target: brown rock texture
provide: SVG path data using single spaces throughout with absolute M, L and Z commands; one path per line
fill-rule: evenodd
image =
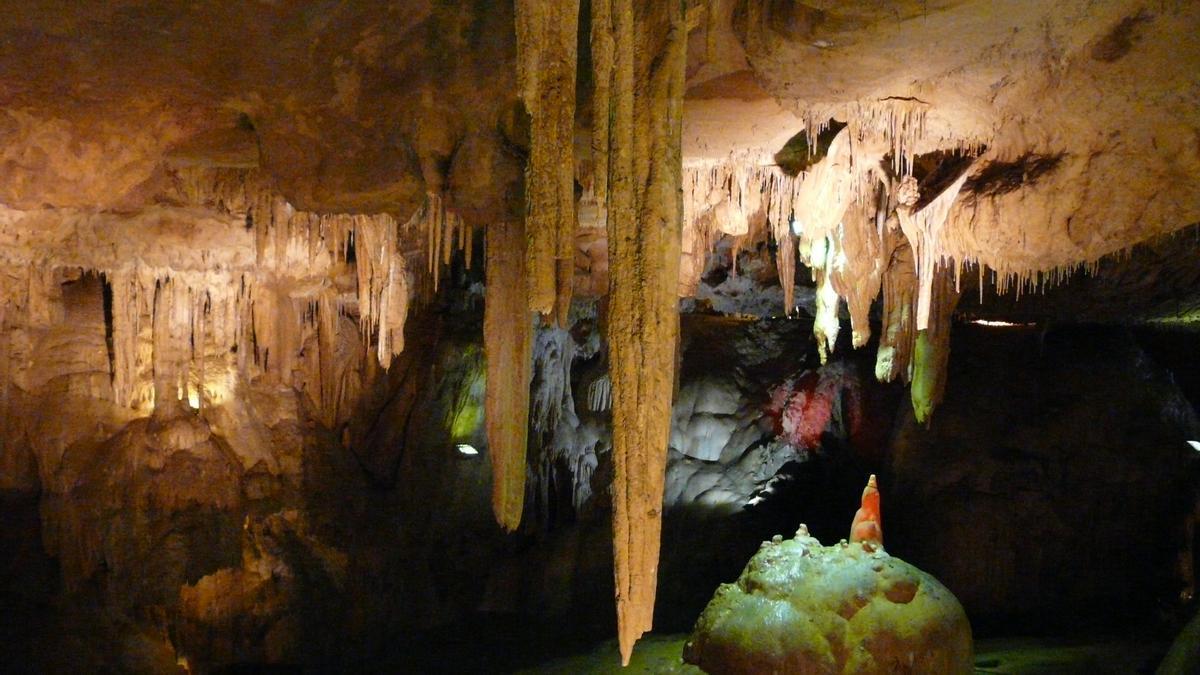
M 664 477 L 679 324 L 677 307 L 680 231 L 682 221 L 680 143 L 686 28 L 681 4 L 672 2 L 662 6 L 637 6 L 628 0 L 618 0 L 611 5 L 611 26 L 592 29 L 612 31 L 615 48 L 612 72 L 596 72 L 596 79 L 611 78 L 612 124 L 610 131 L 607 217 L 610 273 L 608 323 L 614 437 L 613 529 L 619 640 L 623 663 L 627 664 L 636 638 L 651 628 L 656 584 Z
M 532 321 L 525 294 L 527 275 L 524 228 L 520 222 L 496 223 L 487 229 L 487 289 L 484 324 L 485 348 L 487 363 L 487 384 L 485 403 L 485 415 L 493 481 L 492 504 L 497 522 L 507 531 L 515 530 L 520 524 L 524 501 L 532 361 Z
M 518 75 L 523 100 L 531 117 L 530 154 L 526 175 L 529 306 L 534 311 L 555 316 L 561 324 L 569 308 L 573 275 L 576 220 L 574 141 L 576 101 L 577 28 L 579 21 L 579 0 L 521 0 L 516 3 Z

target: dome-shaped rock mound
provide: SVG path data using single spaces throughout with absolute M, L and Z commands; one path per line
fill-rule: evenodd
M 972 636 L 968 620 L 958 600 L 932 576 L 893 556 L 871 542 L 822 546 L 802 525 L 794 540 L 765 542 L 735 583 L 722 585 L 701 615 L 684 651 L 684 659 L 713 675 L 774 673 L 941 674 L 973 672 Z

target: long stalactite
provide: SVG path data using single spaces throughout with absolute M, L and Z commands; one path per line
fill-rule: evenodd
M 961 294 L 956 288 L 952 270 L 948 265 L 938 264 L 929 272 L 932 277 L 930 285 L 930 311 L 928 327 L 917 332 L 913 352 L 913 373 L 910 393 L 915 418 L 919 424 L 928 424 L 935 409 L 943 399 L 946 385 L 952 323 L 952 317 Z
M 635 641 L 652 627 L 661 531 L 661 514 L 679 324 L 677 306 L 682 218 L 681 130 L 687 34 L 683 2 L 636 3 L 631 0 L 593 3 L 593 31 L 611 31 L 614 49 L 611 71 L 598 62 L 595 82 L 609 82 L 610 101 L 608 139 L 599 143 L 608 159 L 607 222 L 610 267 L 608 333 L 613 414 L 614 480 L 613 485 L 615 574 L 619 643 L 623 665 L 628 664 Z
M 525 229 L 520 221 L 495 223 L 486 228 L 486 286 L 484 334 L 487 363 L 487 383 L 485 395 L 485 422 L 493 474 L 492 505 L 497 522 L 507 531 L 514 531 L 520 524 L 523 508 L 530 395 L 532 328 L 525 293 L 526 284 Z
M 526 172 L 528 295 L 530 309 L 553 317 L 559 322 L 565 321 L 571 296 L 574 266 L 574 242 L 576 226 L 574 179 L 574 130 L 579 0 L 517 0 L 516 8 L 519 84 L 521 95 L 531 119 L 530 154 Z

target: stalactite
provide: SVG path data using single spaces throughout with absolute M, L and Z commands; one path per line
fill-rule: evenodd
M 931 306 L 931 299 L 934 268 L 943 254 L 942 231 L 951 208 L 962 186 L 970 172 L 968 168 L 954 182 L 917 212 L 913 208 L 919 197 L 916 181 L 911 176 L 903 180 L 899 188 L 897 213 L 901 227 L 913 248 L 918 284 L 916 316 L 916 327 L 918 331 L 928 329 Z
M 592 195 L 597 204 L 606 204 L 608 194 L 611 97 L 611 77 L 593 78 L 592 150 L 593 174 Z M 593 28 L 590 37 L 593 74 L 612 72 L 614 58 L 613 34 L 608 28 L 611 24 L 611 0 L 591 0 L 591 21 Z M 604 27 L 597 31 L 596 26 Z
M 830 353 L 834 350 L 840 328 L 839 314 L 841 299 L 834 287 L 832 269 L 838 256 L 838 240 L 832 236 L 826 236 L 812 242 L 808 253 L 805 257 L 812 271 L 816 285 L 816 302 L 813 333 L 817 343 L 821 364 L 825 363 Z
M 431 290 L 436 292 L 439 287 L 443 268 L 450 264 L 455 248 L 464 250 L 466 262 L 469 268 L 471 261 L 472 228 L 450 207 L 445 197 L 438 193 L 428 193 L 425 202 L 402 229 L 407 230 L 418 227 L 422 229 L 425 240 L 426 262 L 426 273 L 432 282 Z
M 397 244 L 397 223 L 389 217 L 376 217 L 358 216 L 355 220 L 355 247 L 360 326 L 365 336 L 374 336 L 376 340 L 376 355 L 379 362 L 386 370 L 394 357 L 404 350 L 404 328 L 409 308 L 410 284 L 404 257 Z M 434 270 L 441 268 L 440 260 L 430 263 Z M 439 232 L 438 241 L 446 238 Z
M 803 237 L 815 241 L 834 232 L 853 199 L 859 196 L 863 176 L 870 164 L 870 160 L 861 151 L 857 152 L 852 142 L 850 128 L 840 131 L 830 143 L 826 156 L 814 165 L 802 181 L 793 201 L 793 211 Z
M 315 308 L 316 312 L 319 372 L 318 380 L 319 392 L 319 407 L 326 427 L 333 428 L 337 419 L 337 409 L 339 401 L 338 391 L 339 379 L 336 372 L 337 358 L 338 328 L 340 324 L 340 313 L 334 293 L 329 289 L 325 289 L 318 297 Z
M 290 385 L 299 346 L 295 328 L 299 323 L 299 317 L 287 292 L 276 283 L 257 283 L 252 289 L 252 320 L 256 360 L 269 377 L 282 384 Z
M 851 204 L 844 215 L 842 223 L 837 229 L 836 243 L 837 251 L 829 272 L 833 288 L 838 295 L 845 299 L 849 310 L 852 332 L 852 343 L 855 349 L 865 346 L 870 336 L 870 311 L 873 300 L 879 295 L 884 265 L 883 246 L 879 230 L 875 224 L 875 201 L 860 200 Z
M 533 389 L 530 416 L 531 424 L 534 430 L 540 433 L 552 432 L 558 426 L 560 411 L 574 408 L 571 387 L 571 368 L 574 357 L 574 340 L 568 330 L 555 326 L 539 329 L 534 339 L 533 358 Z
M 524 225 L 519 221 L 495 223 L 486 228 L 486 285 L 484 335 L 487 360 L 487 383 L 485 397 L 485 419 L 493 476 L 492 506 L 497 522 L 507 531 L 514 531 L 520 524 L 524 503 L 527 441 L 530 397 L 532 325 L 525 292 L 527 280 Z
M 776 233 L 777 248 L 776 259 L 777 271 L 784 295 L 784 311 L 786 316 L 790 316 L 796 309 L 795 294 L 795 286 L 796 244 L 795 238 L 788 227 L 785 231 Z
M 527 219 L 526 227 L 530 309 L 554 317 L 558 323 L 565 321 L 570 299 L 573 273 L 576 221 L 574 183 L 574 130 L 579 0 L 518 0 L 516 5 L 519 88 L 531 120 L 531 146 L 526 175 Z
M 901 231 L 897 219 L 894 215 L 887 220 L 884 245 L 886 264 L 882 282 L 882 332 L 877 353 L 875 375 L 880 382 L 890 382 L 899 377 L 909 381 L 909 369 L 914 337 L 913 313 L 916 285 L 915 267 L 911 247 Z
M 611 100 L 607 216 L 610 274 L 608 328 L 610 371 L 613 388 L 614 523 L 613 528 L 619 644 L 623 663 L 628 664 L 635 641 L 652 626 L 661 526 L 664 475 L 674 381 L 676 341 L 679 327 L 677 308 L 682 210 L 681 141 L 682 101 L 686 51 L 686 24 L 682 2 L 640 4 L 636 15 L 633 0 L 615 0 L 611 4 L 611 25 L 593 25 L 593 31 L 612 31 L 614 46 L 613 67 L 595 73 L 595 81 L 610 81 Z
M 182 400 L 186 397 L 187 365 L 190 361 L 191 303 L 190 293 L 185 284 L 177 282 L 168 277 L 159 280 L 153 293 L 152 328 L 155 416 L 167 418 L 175 416 L 184 410 Z
M 770 225 L 771 233 L 779 244 L 782 259 L 779 263 L 780 279 L 786 296 L 790 298 L 795 283 L 788 283 L 794 276 L 794 238 L 791 233 L 793 203 L 801 178 L 786 175 L 776 166 L 766 166 L 748 159 L 695 163 L 684 166 L 683 187 L 683 254 L 680 279 L 680 296 L 694 295 L 708 256 L 722 233 L 754 242 L 763 232 L 763 225 Z M 789 254 L 792 274 L 784 269 L 789 262 Z
M 119 270 L 109 275 L 108 282 L 111 289 L 112 306 L 112 383 L 114 400 L 118 406 L 129 408 L 133 403 L 135 386 L 137 378 L 137 343 L 140 330 L 141 313 L 138 298 L 138 282 L 136 273 L 128 270 Z
M 6 324 L 6 318 L 8 307 L 3 289 L 0 289 L 0 452 L 8 452 L 13 428 L 9 423 L 9 410 L 12 375 L 11 341 L 10 328 Z
M 959 298 L 952 277 L 952 269 L 945 265 L 938 265 L 932 273 L 934 277 L 931 287 L 930 314 L 928 328 L 917 333 L 913 354 L 913 373 L 911 387 L 911 396 L 914 414 L 918 423 L 927 424 L 935 408 L 942 401 L 945 389 L 950 347 L 950 337 L 953 313 Z
M 588 408 L 593 412 L 602 412 L 610 409 L 612 400 L 611 379 L 607 373 L 592 382 L 588 388 Z
M 45 328 L 60 322 L 62 318 L 61 288 L 57 280 L 57 274 L 55 266 L 33 262 L 28 267 L 27 288 L 25 304 L 27 322 L 32 327 Z

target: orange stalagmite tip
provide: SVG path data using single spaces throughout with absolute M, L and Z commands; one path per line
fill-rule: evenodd
M 881 545 L 883 540 L 881 518 L 880 494 L 877 487 L 876 476 L 872 474 L 869 479 L 862 493 L 861 505 L 854 517 L 851 527 L 850 542 L 871 542 Z

